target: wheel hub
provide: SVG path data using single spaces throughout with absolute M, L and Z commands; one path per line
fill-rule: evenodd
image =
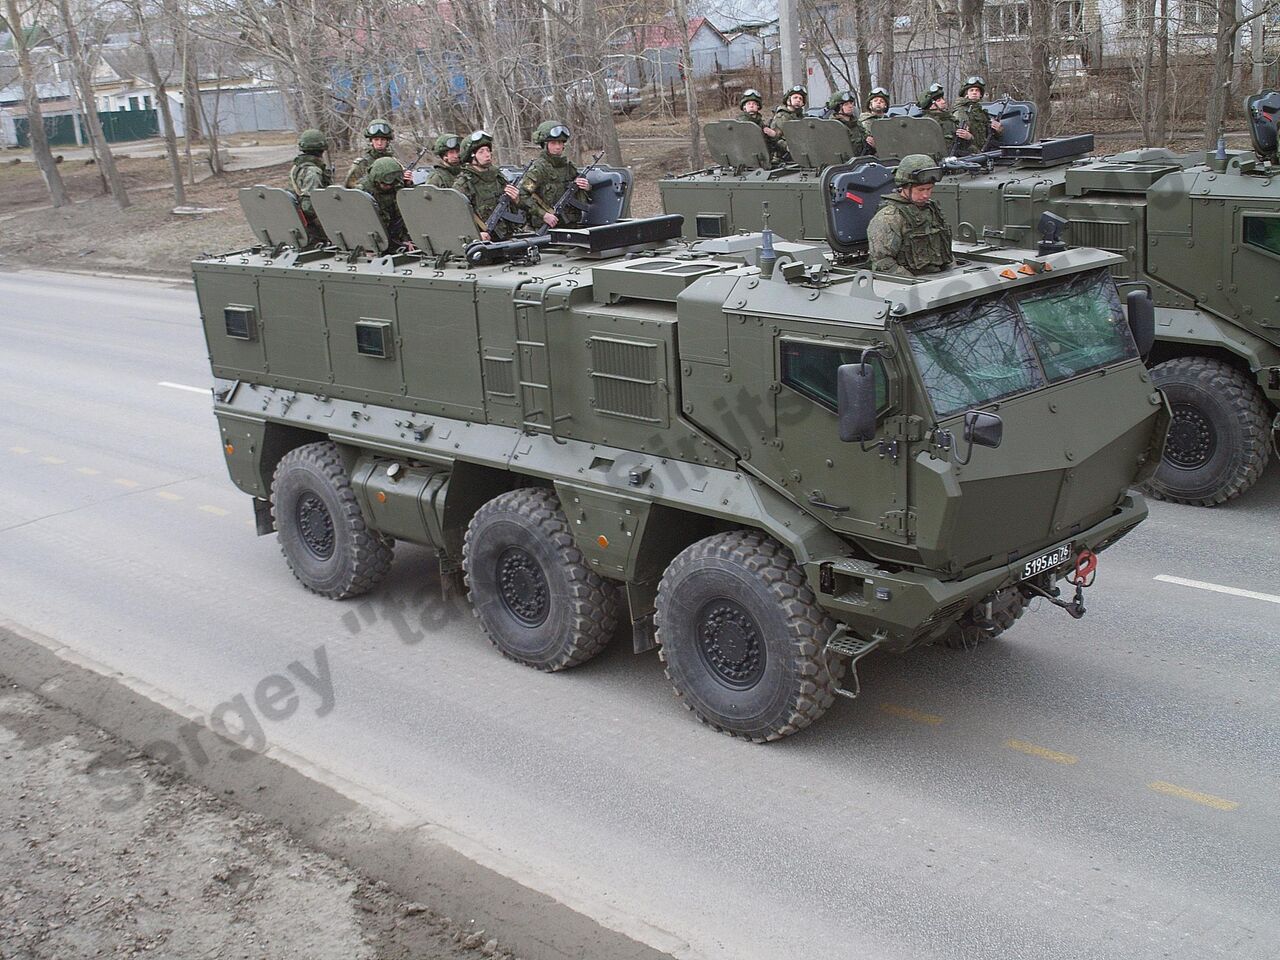
M 532 555 L 520 547 L 511 546 L 504 550 L 498 560 L 496 581 L 499 595 L 506 608 L 517 621 L 528 627 L 537 627 L 546 621 L 549 611 L 549 591 L 546 578 L 540 566 Z
M 295 513 L 298 528 L 302 542 L 309 552 L 319 560 L 327 560 L 333 556 L 335 544 L 334 525 L 329 510 L 321 499 L 313 493 L 305 493 L 297 501 Z
M 765 654 L 759 627 L 747 610 L 734 601 L 722 598 L 712 601 L 704 606 L 697 619 L 698 649 L 704 663 L 714 677 L 729 688 L 744 690 L 755 686 L 764 674 Z
M 1175 467 L 1186 470 L 1195 469 L 1202 466 L 1211 459 L 1216 450 L 1217 438 L 1211 422 L 1198 407 L 1183 403 L 1177 403 L 1172 406 L 1172 420 L 1166 443 L 1165 458 Z

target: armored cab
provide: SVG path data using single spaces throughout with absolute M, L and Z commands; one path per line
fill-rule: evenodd
M 750 740 L 773 740 L 805 727 L 831 706 L 851 663 L 873 650 L 901 651 L 926 642 L 973 643 L 1009 628 L 1034 596 L 1080 617 L 1100 552 L 1139 524 L 1147 508 L 1130 488 L 1158 463 L 1167 410 L 1139 356 L 1151 330 L 1140 294 L 1127 317 L 1111 277 L 1118 255 L 1076 249 L 1042 255 L 970 243 L 955 270 L 918 281 L 874 275 L 856 262 L 833 266 L 822 247 L 778 243 L 759 235 L 678 244 L 679 217 L 626 221 L 477 246 L 468 207 L 454 190 L 401 191 L 398 200 L 419 253 L 387 255 L 337 247 L 301 252 L 265 244 L 192 265 L 215 384 L 214 408 L 231 480 L 254 501 L 259 533 L 277 532 L 291 570 L 306 588 L 338 600 L 370 590 L 387 572 L 397 540 L 428 545 L 448 583 L 460 573 L 486 633 L 505 656 L 545 671 L 565 669 L 591 658 L 625 626 L 637 653 L 658 647 L 677 695 L 704 723 Z M 325 223 L 329 237 L 359 234 L 358 224 Z M 860 188 L 875 196 L 877 177 L 864 169 Z M 843 226 L 853 251 L 858 231 Z

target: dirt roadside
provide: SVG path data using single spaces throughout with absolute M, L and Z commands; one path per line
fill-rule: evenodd
M 514 956 L 485 932 L 437 913 L 425 904 L 402 900 L 387 887 L 296 841 L 281 828 L 194 785 L 78 716 L 0 677 L 0 857 L 8 878 L 0 882 L 0 958 L 136 957 L 373 960 L 408 958 L 427 960 Z

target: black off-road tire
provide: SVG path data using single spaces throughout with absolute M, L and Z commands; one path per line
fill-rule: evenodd
M 283 555 L 295 576 L 307 589 L 331 599 L 346 599 L 366 593 L 380 582 L 391 568 L 392 542 L 367 526 L 339 453 L 332 442 L 324 441 L 297 447 L 285 455 L 276 466 L 272 486 L 271 506 Z
M 826 655 L 824 647 L 836 623 L 822 610 L 792 554 L 782 544 L 761 532 L 745 530 L 712 535 L 686 548 L 667 566 L 657 593 L 655 623 L 666 674 L 682 703 L 704 723 L 722 732 L 756 742 L 774 741 L 807 727 L 830 709 L 846 665 L 842 658 Z
M 1000 593 L 993 604 L 990 622 L 979 625 L 974 611 L 967 611 L 937 643 L 950 649 L 961 650 L 971 649 L 986 641 L 995 639 L 1013 626 L 1024 614 L 1028 606 L 1028 599 L 1015 586 Z
M 1160 364 L 1152 369 L 1153 383 L 1165 393 L 1174 413 L 1162 462 L 1144 488 L 1158 499 L 1199 506 L 1213 506 L 1232 499 L 1250 488 L 1261 477 L 1269 458 L 1270 421 L 1265 401 L 1254 383 L 1245 374 L 1225 362 L 1204 357 L 1181 357 Z
M 508 658 L 543 671 L 557 671 L 582 664 L 602 651 L 613 636 L 618 620 L 617 587 L 591 570 L 573 540 L 567 519 L 553 490 L 526 488 L 503 493 L 482 506 L 470 520 L 463 542 L 463 566 L 473 610 L 492 643 Z

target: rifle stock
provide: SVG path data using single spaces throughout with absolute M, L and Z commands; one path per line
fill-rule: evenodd
M 504 221 L 518 225 L 524 224 L 527 218 L 521 213 L 511 212 L 510 208 L 511 202 L 509 197 L 505 192 L 505 187 L 493 211 L 485 222 L 485 232 L 491 235 L 499 223 Z M 515 182 L 517 186 L 523 180 L 534 161 L 530 161 L 524 168 Z
M 572 207 L 581 211 L 585 212 L 590 202 L 589 197 L 586 204 L 578 200 L 575 195 L 578 188 L 571 182 L 554 205 L 551 212 L 560 221 L 566 207 Z M 604 154 L 603 150 L 594 156 L 590 165 L 577 173 L 577 177 L 584 177 L 598 165 Z M 550 227 L 544 222 L 536 232 L 541 235 L 549 231 Z

